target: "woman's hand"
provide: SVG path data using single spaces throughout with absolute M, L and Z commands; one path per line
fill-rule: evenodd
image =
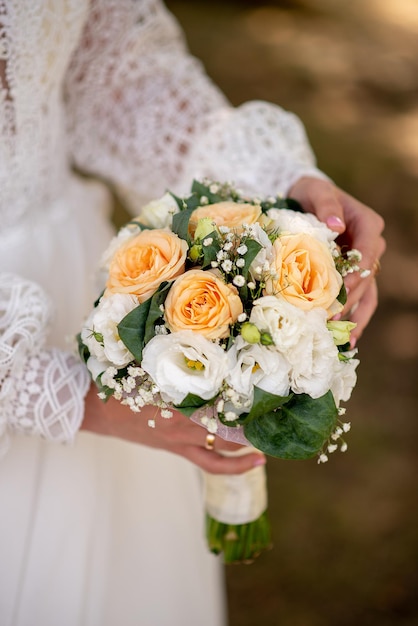
M 266 462 L 264 455 L 258 452 L 239 457 L 226 458 L 219 453 L 222 451 L 238 449 L 242 446 L 225 441 L 218 437 L 214 437 L 213 450 L 205 447 L 208 433 L 203 427 L 196 424 L 178 412 L 173 411 L 173 418 L 162 418 L 159 409 L 153 406 L 145 406 L 140 413 L 134 413 L 130 408 L 111 398 L 105 403 L 98 398 L 96 387 L 92 384 L 86 398 L 85 409 L 85 416 L 81 429 L 85 430 L 168 451 L 184 457 L 209 473 L 220 474 L 240 474 Z M 148 425 L 148 420 L 155 420 L 155 428 Z
M 384 252 L 386 247 L 382 234 L 384 227 L 384 222 L 381 216 L 371 209 L 337 187 L 331 182 L 309 177 L 302 177 L 293 185 L 288 194 L 302 205 L 305 211 L 313 213 L 331 229 L 339 233 L 337 244 L 359 250 L 362 254 L 361 269 L 370 270 L 370 276 L 361 279 L 360 273 L 354 273 L 347 276 L 345 282 L 348 294 L 348 298 L 342 314 L 358 325 L 352 332 L 351 346 L 353 347 L 367 325 L 376 309 L 378 300 L 377 287 L 375 278 L 380 266 L 379 260 Z

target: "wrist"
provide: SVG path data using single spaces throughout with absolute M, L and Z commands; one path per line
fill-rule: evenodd
M 98 396 L 98 391 L 93 382 L 91 384 L 85 398 L 85 408 L 83 420 L 80 429 L 98 434 L 111 435 L 111 425 L 108 419 L 108 411 L 105 403 Z

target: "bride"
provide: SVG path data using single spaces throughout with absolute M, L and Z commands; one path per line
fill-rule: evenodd
M 177 23 L 158 0 L 0 0 L 0 501 L 0 619 L 2 626 L 90 626 L 154 624 L 161 626 L 220 626 L 226 620 L 220 561 L 206 550 L 199 467 L 215 473 L 240 473 L 265 460 L 258 454 L 227 460 L 216 452 L 230 445 L 217 439 L 214 451 L 205 450 L 205 431 L 178 415 L 172 421 L 158 417 L 155 430 L 113 401 L 101 404 L 70 344 L 99 290 L 93 271 L 112 234 L 109 217 L 111 204 L 107 185 L 112 185 L 132 213 L 168 188 L 185 193 L 193 177 L 205 176 L 218 180 L 232 180 L 249 194 L 290 192 L 341 233 L 347 228 L 361 248 L 365 231 L 369 240 L 363 256 L 369 265 L 383 253 L 382 221 L 375 213 L 335 187 L 317 169 L 300 122 L 294 116 L 266 103 L 252 102 L 234 110 L 186 51 Z M 356 304 L 359 335 L 377 304 L 373 278 L 353 285 L 348 308 Z M 73 165 L 91 177 L 76 175 Z

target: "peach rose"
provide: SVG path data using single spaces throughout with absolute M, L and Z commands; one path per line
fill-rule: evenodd
M 232 285 L 224 283 L 222 279 L 213 271 L 205 271 L 196 269 L 188 271 L 174 281 L 165 302 L 165 316 L 166 322 L 171 331 L 190 330 L 196 331 L 209 339 L 228 337 L 230 324 L 235 323 L 243 308 L 237 289 Z
M 300 233 L 293 235 L 284 235 L 276 239 L 273 245 L 273 261 L 270 267 L 271 276 L 266 279 L 265 294 L 270 294 L 282 297 L 292 304 L 302 309 L 307 310 L 320 307 L 328 311 L 329 318 L 343 308 L 336 299 L 342 286 L 342 277 L 336 269 L 332 255 L 326 244 L 307 234 Z
M 243 224 L 252 224 L 256 222 L 262 214 L 260 206 L 229 201 L 225 201 L 219 203 L 198 207 L 192 214 L 189 224 L 189 230 L 192 236 L 193 236 L 197 226 L 198 220 L 204 218 L 211 218 L 217 226 L 226 226 L 239 232 L 242 230 Z
M 188 247 L 186 242 L 168 230 L 144 230 L 134 237 L 130 239 L 117 250 L 110 263 L 108 280 L 106 285 L 108 293 L 123 293 L 134 294 L 138 296 L 139 302 L 143 302 L 153 295 L 161 283 L 173 279 L 183 273 L 185 268 L 185 263 Z

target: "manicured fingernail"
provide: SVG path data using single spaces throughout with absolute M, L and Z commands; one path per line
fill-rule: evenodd
M 326 223 L 331 229 L 334 228 L 340 228 L 345 226 L 344 222 L 337 216 L 332 215 L 334 216 L 330 216 L 326 219 Z
M 332 320 L 337 321 L 341 320 L 342 316 L 342 314 L 340 313 L 337 314 L 332 317 Z
M 254 467 L 261 466 L 266 464 L 266 457 L 263 455 L 258 455 L 255 459 L 253 463 L 253 465 Z
M 350 348 L 353 349 L 355 348 L 357 342 L 357 338 L 353 337 L 350 342 Z

